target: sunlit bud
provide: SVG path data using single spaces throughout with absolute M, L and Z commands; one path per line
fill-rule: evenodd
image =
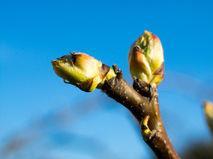
M 67 55 L 66 55 L 53 61 L 52 62 L 53 67 L 57 75 L 61 77 L 67 83 L 73 84 L 79 88 L 84 91 L 92 91 L 101 85 L 107 77 L 107 76 L 110 72 L 112 77 L 113 75 L 112 69 L 102 63 L 94 58 L 86 54 L 82 53 L 72 53 Z
M 209 102 L 205 102 L 204 105 L 204 109 L 207 122 L 209 127 L 213 134 L 213 103 Z
M 129 52 L 129 59 L 130 71 L 133 78 L 137 78 L 149 84 L 153 85 L 157 85 L 163 80 L 164 76 L 164 60 L 163 49 L 159 38 L 151 32 L 145 31 L 144 34 L 137 39 L 132 46 Z

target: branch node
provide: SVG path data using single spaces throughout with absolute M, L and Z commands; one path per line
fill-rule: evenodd
M 117 78 L 120 79 L 122 79 L 123 75 L 121 69 L 119 69 L 117 65 L 114 65 L 112 66 Z
M 143 120 L 142 118 L 141 124 L 142 134 L 145 140 L 150 140 L 156 135 L 157 131 L 158 130 L 153 129 L 155 130 L 150 130 L 149 126 L 148 125 L 148 124 L 150 117 L 148 114 Z
M 150 101 L 153 96 L 153 89 L 151 85 L 139 79 L 135 78 L 133 83 L 133 87 L 137 92 L 143 96 L 150 98 Z

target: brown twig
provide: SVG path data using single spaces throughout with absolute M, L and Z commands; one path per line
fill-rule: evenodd
M 80 53 L 73 53 L 62 57 L 52 62 L 55 72 L 67 82 L 76 86 L 82 90 L 88 92 L 92 91 L 97 88 L 102 89 L 107 95 L 123 105 L 130 110 L 140 124 L 141 128 L 142 136 L 146 142 L 160 159 L 177 159 L 179 158 L 172 145 L 167 135 L 165 130 L 160 116 L 158 99 L 157 88 L 157 84 L 162 80 L 161 76 L 158 76 L 158 80 L 151 84 L 147 84 L 147 82 L 139 79 L 135 79 L 134 82 L 133 87 L 129 86 L 122 77 L 122 73 L 117 66 L 113 66 L 113 69 L 104 64 L 90 56 L 86 54 Z M 109 68 L 107 74 L 104 68 Z
M 105 82 L 101 89 L 109 96 L 126 107 L 135 117 L 140 124 L 141 128 L 142 135 L 145 141 L 151 148 L 155 153 L 158 158 L 163 159 L 177 159 L 179 158 L 170 141 L 163 126 L 163 124 L 160 116 L 158 99 L 157 88 L 152 88 L 152 92 L 149 98 L 147 95 L 140 94 L 135 90 L 141 90 L 141 87 L 136 87 L 142 85 L 136 81 L 137 85 L 133 88 L 127 84 L 125 80 L 122 78 L 122 74 L 115 66 L 114 69 L 117 74 L 117 76 L 109 80 L 105 81 Z M 145 90 L 147 88 L 142 88 Z

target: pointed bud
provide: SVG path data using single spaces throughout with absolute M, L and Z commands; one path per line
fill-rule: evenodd
M 213 103 L 209 102 L 205 102 L 204 105 L 205 116 L 209 127 L 213 134 Z
M 85 91 L 89 92 L 94 90 L 95 89 L 106 79 L 106 75 L 110 72 L 112 75 L 111 69 L 107 66 L 103 64 L 99 61 L 92 57 L 86 54 L 82 53 L 74 53 L 67 55 L 63 56 L 52 62 L 53 67 L 57 75 L 64 79 L 65 82 L 68 83 L 72 84 L 76 86 L 82 90 Z
M 149 84 L 153 85 L 157 85 L 163 80 L 164 76 L 164 60 L 163 49 L 159 38 L 155 35 L 150 32 L 146 31 L 145 31 L 143 35 L 136 40 L 132 46 L 129 53 L 129 59 L 130 71 L 133 78 L 136 78 L 141 80 Z

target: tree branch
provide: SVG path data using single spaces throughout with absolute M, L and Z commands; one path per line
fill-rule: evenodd
M 112 98 L 126 107 L 135 117 L 140 124 L 141 126 L 141 132 L 143 137 L 145 141 L 151 148 L 155 153 L 158 158 L 163 159 L 177 159 L 179 158 L 169 139 L 163 126 L 163 124 L 160 116 L 158 98 L 157 89 L 152 87 L 153 91 L 151 97 L 147 97 L 143 95 L 140 94 L 127 84 L 125 80 L 122 77 L 121 73 L 116 70 L 117 76 L 109 80 L 105 81 L 105 82 L 101 89 L 110 97 Z
M 90 56 L 86 54 L 78 53 L 73 53 L 62 57 L 52 62 L 55 72 L 67 83 L 72 84 L 76 86 L 82 90 L 87 92 L 92 91 L 97 88 L 103 90 L 107 95 L 123 105 L 132 113 L 140 124 L 141 128 L 141 132 L 143 137 L 145 141 L 151 148 L 159 159 L 177 159 L 179 158 L 172 145 L 167 135 L 165 130 L 160 116 L 158 98 L 157 89 L 157 85 L 153 84 L 153 85 L 148 84 L 145 82 L 139 80 L 141 79 L 135 79 L 134 82 L 133 87 L 129 86 L 123 78 L 121 72 L 116 65 L 112 67 L 114 68 L 111 68 Z

